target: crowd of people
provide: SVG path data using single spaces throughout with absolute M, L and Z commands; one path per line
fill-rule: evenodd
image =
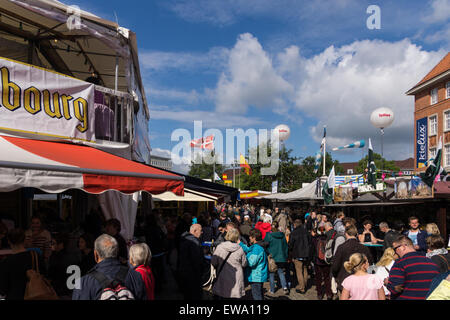
M 194 260 L 203 261 L 201 247 L 204 242 L 211 242 L 211 264 L 215 270 L 216 281 L 211 290 L 215 299 L 242 299 L 245 295 L 245 286 L 250 285 L 252 298 L 257 301 L 274 295 L 279 288 L 288 296 L 293 288 L 298 294 L 304 294 L 311 289 L 311 281 L 316 285 L 317 299 L 366 300 L 402 300 L 431 299 L 436 296 L 449 298 L 448 286 L 450 267 L 450 257 L 436 224 L 430 223 L 421 228 L 417 217 L 409 217 L 408 228 L 402 226 L 393 228 L 386 222 L 380 222 L 376 231 L 373 222 L 367 219 L 359 222 L 339 211 L 331 215 L 324 212 L 318 213 L 312 208 L 306 212 L 292 212 L 287 208 L 274 210 L 249 206 L 235 207 L 228 205 L 218 205 L 207 219 L 201 218 L 194 222 L 203 221 L 195 226 L 201 230 L 208 230 L 207 236 L 199 231 L 196 238 L 197 258 L 191 256 L 187 259 L 192 266 Z M 197 263 L 197 275 L 197 279 L 189 278 L 191 287 L 195 281 L 200 294 L 202 283 L 202 263 Z M 269 281 L 269 289 L 265 294 L 262 285 Z M 184 292 L 185 299 L 193 298 L 191 292 Z M 439 284 L 431 284 L 440 279 Z
M 121 224 L 116 218 L 104 221 L 101 228 L 90 229 L 78 238 L 77 251 L 69 250 L 69 236 L 63 233 L 51 234 L 38 216 L 33 217 L 30 230 L 13 229 L 6 231 L 0 224 L 1 244 L 12 249 L 12 254 L 0 261 L 0 295 L 9 300 L 25 299 L 28 284 L 27 271 L 34 268 L 33 252 L 38 253 L 39 272 L 48 279 L 57 296 L 61 299 L 83 300 L 118 299 L 154 300 L 165 285 L 165 273 L 171 265 L 170 257 L 175 253 L 176 261 L 172 266 L 176 283 L 185 300 L 201 300 L 208 290 L 216 300 L 233 300 L 246 299 L 261 300 L 279 295 L 279 290 L 289 296 L 292 290 L 304 296 L 314 285 L 318 300 L 405 300 L 450 299 L 450 258 L 445 242 L 434 222 L 421 228 L 418 217 L 410 217 L 407 227 L 390 226 L 387 222 L 377 223 L 378 228 L 368 219 L 359 222 L 340 211 L 330 214 L 311 208 L 301 211 L 294 211 L 287 208 L 267 208 L 248 205 L 236 206 L 221 204 L 197 216 L 187 213 L 179 217 L 150 214 L 142 223 L 138 223 L 136 232 L 141 241 L 130 245 L 121 235 Z M 72 288 L 67 285 L 70 276 L 67 272 L 68 266 L 80 267 L 79 285 Z M 250 286 L 250 294 L 246 294 L 246 287 Z M 263 288 L 268 281 L 268 289 Z

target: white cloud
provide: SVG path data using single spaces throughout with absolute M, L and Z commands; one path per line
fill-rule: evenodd
M 411 88 L 423 78 L 446 53 L 442 51 L 436 52 L 426 52 L 406 39 L 401 41 L 393 43 L 376 40 L 357 41 L 351 44 L 337 48 L 331 46 L 318 55 L 308 59 L 300 59 L 302 65 L 297 68 L 303 68 L 305 72 L 301 81 L 296 84 L 295 107 L 310 116 L 319 120 L 317 125 L 310 128 L 310 133 L 319 144 L 322 137 L 323 125 L 327 124 L 327 141 L 332 146 L 340 146 L 361 139 L 379 139 L 379 131 L 372 126 L 369 120 L 372 111 L 382 106 L 391 108 L 396 115 L 396 119 L 391 127 L 385 130 L 384 149 L 385 156 L 399 158 L 411 156 L 414 148 L 413 141 L 414 98 L 404 95 L 406 91 Z
M 141 51 L 139 59 L 144 70 L 156 71 L 177 70 L 175 71 L 215 72 L 223 67 L 227 60 L 228 54 L 228 49 L 221 47 L 213 47 L 207 52 L 177 52 L 155 51 Z
M 430 4 L 431 9 L 430 12 L 423 17 L 422 20 L 427 23 L 434 23 L 445 22 L 449 21 L 450 17 L 450 0 L 432 0 Z
M 268 55 L 263 49 L 258 40 L 249 33 L 245 33 L 240 35 L 234 48 L 230 51 L 228 65 L 226 71 L 221 75 L 216 88 L 216 110 L 220 112 L 226 112 L 245 113 L 249 106 L 262 107 L 271 107 L 276 108 L 285 106 L 285 95 L 289 93 L 292 89 L 289 83 L 277 74 Z
M 228 114 L 225 116 L 214 111 L 194 110 L 175 108 L 164 106 L 151 106 L 151 118 L 154 120 L 168 120 L 186 123 L 193 127 L 193 121 L 202 121 L 205 128 L 233 128 L 240 127 L 244 128 L 253 127 L 271 127 L 266 122 L 254 116 L 247 117 L 238 115 Z

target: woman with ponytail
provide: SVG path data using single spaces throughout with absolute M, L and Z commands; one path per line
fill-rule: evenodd
M 351 275 L 346 278 L 345 279 L 342 284 L 343 288 L 340 300 L 385 300 L 385 294 L 382 280 L 375 275 L 366 273 L 369 267 L 369 263 L 366 255 L 359 253 L 355 253 L 350 256 L 349 261 L 344 262 L 344 267 Z

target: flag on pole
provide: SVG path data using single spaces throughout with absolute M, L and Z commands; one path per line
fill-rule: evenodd
M 325 204 L 329 204 L 332 202 L 333 196 L 333 190 L 335 186 L 335 180 L 336 182 L 335 174 L 334 165 L 323 187 L 322 193 L 323 199 L 324 197 Z
M 247 175 L 251 175 L 252 174 L 252 170 L 245 158 L 241 153 L 240 156 L 240 167 L 243 167 L 245 171 L 245 172 Z
M 371 143 L 371 139 L 369 138 L 368 157 L 368 176 L 367 181 L 368 179 L 368 184 L 372 185 L 375 189 L 376 187 L 376 168 L 374 160 L 372 144 Z
M 326 140 L 326 126 L 324 126 L 324 133 L 320 148 L 321 152 L 323 152 L 325 146 Z
M 202 149 L 213 150 L 214 148 L 214 136 L 212 135 L 209 136 L 200 138 L 201 139 L 195 139 L 190 142 L 190 146 L 193 148 L 198 148 Z
M 433 184 L 435 180 L 439 180 L 441 174 L 445 175 L 447 174 L 443 168 L 441 164 L 442 156 L 442 135 L 440 138 L 436 155 L 434 159 L 427 168 L 425 172 L 426 173 L 420 173 L 420 178 L 421 176 L 422 181 L 430 187 L 433 187 Z
M 360 140 L 353 143 L 345 145 L 345 146 L 333 148 L 332 151 L 343 150 L 341 149 L 356 148 L 363 148 L 365 145 L 365 140 Z

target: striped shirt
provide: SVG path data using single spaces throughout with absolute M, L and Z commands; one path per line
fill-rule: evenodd
M 397 300 L 425 300 L 431 284 L 432 279 L 439 274 L 438 266 L 430 259 L 415 252 L 411 252 L 396 261 L 390 270 L 387 288 L 391 293 L 391 297 Z M 395 291 L 395 287 L 400 285 L 404 287 L 403 291 L 399 292 Z

